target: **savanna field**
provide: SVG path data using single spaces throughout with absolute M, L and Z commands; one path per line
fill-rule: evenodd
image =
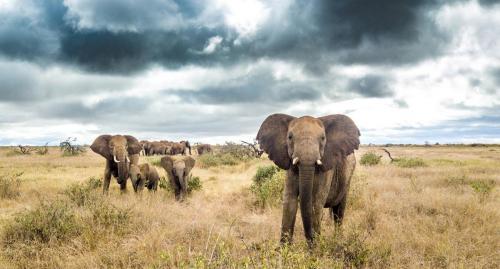
M 128 193 L 121 195 L 116 180 L 112 179 L 109 195 L 103 197 L 101 184 L 105 161 L 102 157 L 89 150 L 77 156 L 63 156 L 58 148 L 50 148 L 47 155 L 36 154 L 22 155 L 7 147 L 0 148 L 0 268 L 346 268 L 500 268 L 500 147 L 433 146 L 429 147 L 387 147 L 396 161 L 391 162 L 380 147 L 363 147 L 356 152 L 358 163 L 352 182 L 343 226 L 336 228 L 324 209 L 322 233 L 316 245 L 309 251 L 303 236 L 301 218 L 297 217 L 294 245 L 279 248 L 281 217 L 280 196 L 284 174 L 273 166 L 267 158 L 239 160 L 225 156 L 195 156 L 197 163 L 191 174 L 201 182 L 195 186 L 186 202 L 178 203 L 163 182 L 157 192 L 135 195 L 129 182 Z M 141 161 L 158 165 L 160 156 L 141 156 Z M 165 177 L 165 171 L 157 165 L 160 176 Z M 373 152 L 371 160 L 366 152 Z M 364 154 L 364 165 L 359 164 Z

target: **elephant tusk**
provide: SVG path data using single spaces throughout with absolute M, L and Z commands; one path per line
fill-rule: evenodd
M 320 166 L 323 165 L 323 164 L 319 158 L 316 162 L 316 164 Z
M 293 165 L 295 165 L 299 162 L 299 158 L 298 157 L 294 157 L 296 158 L 293 158 L 293 163 L 292 161 Z
M 114 159 L 115 162 L 118 163 L 121 161 L 117 160 L 116 155 L 113 155 Z
M 129 164 L 130 162 L 130 160 L 128 156 L 126 156 L 126 159 Z

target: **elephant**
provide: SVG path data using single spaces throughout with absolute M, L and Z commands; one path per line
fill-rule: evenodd
M 170 148 L 168 144 L 164 142 L 160 142 L 156 141 L 155 142 L 151 142 L 151 144 L 149 147 L 149 155 L 167 155 L 170 150 Z
M 129 174 L 129 169 L 131 164 L 138 164 L 139 158 L 139 154 L 141 150 L 141 145 L 135 137 L 128 135 L 101 135 L 95 139 L 93 143 L 90 147 L 94 152 L 99 154 L 106 159 L 106 165 L 104 174 L 103 193 L 108 193 L 110 181 L 112 175 L 116 178 L 122 192 L 126 192 L 126 185 Z
M 159 174 L 154 166 L 147 163 L 138 165 L 134 164 L 130 164 L 130 176 L 133 188 L 136 193 L 141 193 L 145 186 L 147 187 L 149 191 L 156 191 L 158 186 L 159 178 Z
M 138 143 L 140 143 L 141 147 L 140 155 L 142 155 L 146 156 L 147 154 L 147 153 L 146 149 L 149 142 L 146 140 L 142 140 Z
M 269 157 L 278 167 L 287 170 L 287 176 L 284 189 L 281 234 L 281 244 L 287 244 L 292 242 L 298 202 L 300 199 L 300 208 L 305 236 L 310 247 L 314 242 L 314 237 L 321 233 L 322 208 L 329 208 L 330 216 L 336 224 L 341 225 L 344 215 L 350 181 L 356 165 L 354 150 L 358 149 L 360 132 L 356 125 L 348 116 L 337 114 L 317 118 L 309 116 L 305 116 L 297 118 L 286 114 L 272 114 L 266 118 L 260 127 L 256 138 Z
M 187 151 L 188 149 L 189 155 L 192 155 L 190 142 L 186 140 L 184 140 L 179 142 L 184 148 L 182 155 L 187 155 Z
M 172 144 L 171 142 L 171 148 L 169 154 L 171 155 L 175 155 L 180 154 L 184 155 L 184 154 L 186 150 L 186 146 L 184 144 L 178 143 L 173 142 Z
M 182 202 L 187 195 L 187 186 L 191 171 L 195 164 L 195 159 L 189 156 L 176 157 L 166 156 L 161 159 L 161 166 L 165 169 L 166 173 L 171 185 L 174 190 L 175 194 L 175 199 Z
M 196 149 L 197 149 L 198 155 L 201 155 L 205 153 L 209 153 L 212 152 L 212 149 L 210 145 L 208 144 L 202 144 L 198 145 Z

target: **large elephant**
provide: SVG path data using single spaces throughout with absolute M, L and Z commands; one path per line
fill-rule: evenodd
M 90 148 L 95 152 L 106 158 L 106 164 L 104 176 L 103 190 L 104 194 L 108 192 L 112 174 L 120 185 L 120 189 L 124 192 L 126 189 L 127 178 L 129 177 L 129 172 L 130 164 L 137 164 L 139 160 L 139 153 L 141 150 L 141 146 L 137 139 L 129 135 L 101 135 L 95 139 Z
M 211 146 L 208 144 L 201 144 L 197 146 L 196 149 L 198 153 L 198 155 L 201 155 L 205 153 L 210 153 L 212 150 Z
M 146 148 L 149 146 L 147 146 L 149 142 L 146 140 L 142 140 L 139 142 L 141 146 L 140 156 L 141 155 L 147 156 L 148 155 L 147 152 Z
M 187 186 L 191 171 L 195 164 L 195 160 L 189 156 L 176 157 L 166 156 L 161 159 L 161 166 L 165 169 L 166 173 L 171 185 L 174 190 L 175 194 L 175 199 L 178 201 L 183 201 L 187 195 Z
M 159 178 L 158 172 L 154 166 L 147 163 L 138 165 L 134 164 L 130 165 L 130 176 L 133 188 L 136 193 L 141 193 L 145 186 L 150 191 L 156 191 L 158 186 Z
M 315 234 L 320 234 L 321 230 L 322 208 L 329 208 L 331 216 L 337 224 L 341 224 L 343 218 L 350 181 L 356 164 L 354 150 L 358 149 L 360 132 L 353 121 L 345 115 L 333 115 L 317 118 L 306 116 L 298 118 L 283 114 L 273 114 L 266 118 L 259 130 L 257 138 L 263 150 L 268 153 L 269 157 L 278 167 L 287 170 L 287 177 L 285 185 L 281 233 L 281 243 L 292 243 L 298 201 L 300 200 L 300 207 L 305 236 L 309 244 L 313 243 Z

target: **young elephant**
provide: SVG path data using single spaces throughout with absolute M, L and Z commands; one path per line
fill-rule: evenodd
M 321 232 L 322 208 L 330 208 L 330 216 L 339 224 L 342 223 L 350 181 L 355 165 L 354 149 L 358 149 L 360 132 L 352 120 L 344 115 L 333 115 L 317 118 L 306 116 L 298 118 L 283 114 L 272 114 L 263 122 L 257 135 L 257 139 L 263 149 L 277 166 L 288 171 L 285 184 L 281 233 L 281 243 L 288 243 L 292 241 L 298 202 L 300 199 L 300 207 L 305 236 L 309 243 L 313 243 L 314 235 Z
M 161 166 L 165 169 L 168 178 L 173 189 L 175 193 L 175 197 L 177 201 L 183 201 L 187 194 L 187 185 L 191 170 L 195 166 L 195 161 L 192 157 L 188 156 L 176 157 L 170 156 L 166 156 L 161 159 Z
M 158 172 L 154 166 L 147 163 L 138 165 L 134 164 L 130 165 L 130 176 L 135 193 L 141 193 L 145 186 L 147 187 L 149 191 L 156 191 L 158 186 L 159 178 Z

